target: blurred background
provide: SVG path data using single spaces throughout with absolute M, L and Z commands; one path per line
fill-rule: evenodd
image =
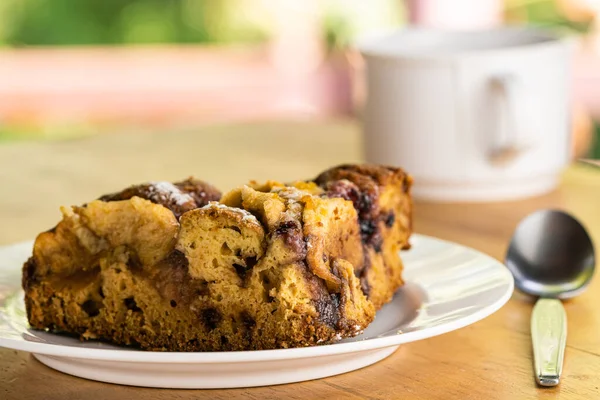
M 122 131 L 168 131 L 178 127 L 191 127 L 227 121 L 349 117 L 359 114 L 364 96 L 361 58 L 350 46 L 359 36 L 412 24 L 449 29 L 477 29 L 509 23 L 544 26 L 576 37 L 577 47 L 573 60 L 572 111 L 573 156 L 600 158 L 600 0 L 372 0 L 368 2 L 355 0 L 169 0 L 1 0 L 0 8 L 0 142 L 20 140 L 52 140 L 95 134 L 117 134 Z

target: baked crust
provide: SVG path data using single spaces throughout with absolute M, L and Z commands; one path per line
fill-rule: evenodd
M 413 209 L 411 193 L 412 177 L 400 168 L 369 164 L 361 165 L 343 165 L 332 168 L 322 173 L 314 180 L 325 192 L 328 197 L 339 197 L 352 201 L 358 213 L 361 236 L 364 249 L 364 265 L 359 274 L 363 291 L 373 303 L 376 309 L 389 302 L 398 288 L 403 284 L 402 275 L 403 266 L 398 251 L 410 248 L 409 238 L 412 232 L 412 215 Z

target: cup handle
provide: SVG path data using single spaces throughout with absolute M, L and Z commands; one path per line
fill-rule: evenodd
M 526 113 L 527 105 L 527 97 L 524 92 L 521 82 L 513 75 L 508 74 L 496 76 L 491 79 L 491 84 L 494 95 L 499 96 L 498 106 L 503 105 L 506 110 L 504 114 L 507 120 L 505 122 L 506 129 L 502 130 L 496 130 L 489 149 L 488 158 L 491 164 L 498 166 L 503 166 L 514 161 L 527 150 L 529 146 L 525 144 L 524 140 L 527 129 L 527 117 Z M 500 116 L 501 110 L 500 106 L 496 111 Z

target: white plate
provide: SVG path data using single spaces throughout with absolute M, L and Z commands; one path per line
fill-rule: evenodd
M 407 284 L 399 290 L 393 300 L 378 312 L 375 320 L 362 335 L 333 344 L 305 348 L 236 352 L 204 352 L 188 353 L 166 352 L 145 352 L 94 341 L 82 342 L 75 338 L 28 329 L 20 284 L 21 266 L 31 252 L 31 242 L 0 248 L 0 346 L 30 352 L 41 362 L 57 370 L 80 377 L 107 382 L 138 386 L 173 388 L 225 388 L 258 386 L 288 383 L 320 378 L 350 371 L 370 365 L 390 355 L 402 344 L 438 335 L 464 327 L 488 316 L 500 308 L 510 297 L 513 291 L 513 278 L 503 264 L 490 257 L 467 247 L 421 235 L 413 235 L 413 249 L 402 254 L 405 264 L 405 277 Z

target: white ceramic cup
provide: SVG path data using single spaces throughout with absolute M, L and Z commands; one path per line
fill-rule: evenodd
M 364 111 L 364 125 L 366 156 L 368 162 L 401 166 L 415 177 L 414 196 L 421 198 L 446 201 L 492 201 L 531 196 L 549 191 L 556 186 L 560 171 L 569 160 L 569 85 L 570 43 L 549 33 L 529 28 L 503 28 L 473 32 L 448 32 L 411 28 L 386 36 L 361 41 L 359 48 L 366 61 L 367 100 Z

